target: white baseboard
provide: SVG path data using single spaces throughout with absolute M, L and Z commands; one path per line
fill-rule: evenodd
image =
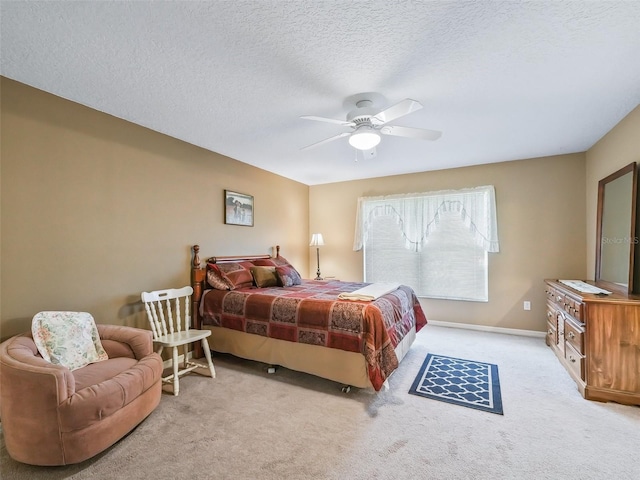
M 163 361 L 163 368 L 165 369 L 172 368 L 172 361 L 173 360 L 169 359 Z M 178 357 L 178 362 L 183 364 L 184 360 L 184 354 L 180 354 Z M 194 357 L 192 351 L 188 351 L 188 360 L 190 360 Z
M 456 328 L 481 331 L 505 334 L 523 336 L 544 338 L 546 336 L 546 332 L 517 329 L 498 327 L 450 322 L 433 320 L 429 320 L 427 325 L 432 325 L 452 328 Z

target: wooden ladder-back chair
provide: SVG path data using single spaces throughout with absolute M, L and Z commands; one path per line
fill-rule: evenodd
M 156 351 L 160 355 L 165 347 L 172 348 L 172 361 L 173 373 L 163 378 L 163 382 L 173 384 L 173 392 L 176 397 L 179 393 L 179 377 L 197 368 L 206 368 L 206 366 L 189 360 L 188 355 L 189 345 L 201 340 L 211 377 L 215 378 L 215 371 L 212 361 L 207 337 L 211 334 L 211 330 L 196 330 L 190 329 L 191 324 L 190 307 L 193 289 L 190 285 L 179 289 L 170 289 L 147 292 L 143 292 L 141 295 L 152 330 L 154 343 L 158 346 Z M 179 346 L 184 346 L 184 361 L 181 368 L 179 367 L 178 350 Z

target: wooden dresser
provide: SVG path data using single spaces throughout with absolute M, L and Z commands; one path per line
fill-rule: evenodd
M 545 290 L 547 297 L 547 330 L 546 343 L 550 346 L 576 383 L 580 392 L 587 400 L 612 401 L 624 404 L 640 405 L 640 296 L 615 293 L 604 297 L 579 292 L 555 280 L 545 280 Z M 594 286 L 594 282 L 586 282 Z

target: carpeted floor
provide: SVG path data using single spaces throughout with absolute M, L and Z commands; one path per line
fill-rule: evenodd
M 191 375 L 183 379 L 179 398 L 165 395 L 156 411 L 128 436 L 103 453 L 82 464 L 66 467 L 46 468 L 23 465 L 11 460 L 0 442 L 0 472 L 3 480 L 76 479 L 185 479 L 189 478 L 238 480 L 305 479 L 532 479 L 629 480 L 639 478 L 640 408 L 584 400 L 543 339 L 429 326 L 420 332 L 416 343 L 391 379 L 389 390 L 377 394 L 355 389 L 343 395 L 338 384 L 280 368 L 275 375 L 266 374 L 266 365 L 215 355 L 217 379 Z M 468 358 L 498 365 L 505 415 L 501 416 L 411 395 L 407 393 L 427 354 L 432 352 L 459 358 Z

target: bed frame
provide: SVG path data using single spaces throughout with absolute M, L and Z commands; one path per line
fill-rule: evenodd
M 193 328 L 201 329 L 202 325 L 199 313 L 199 304 L 203 293 L 206 288 L 206 265 L 202 268 L 199 253 L 200 249 L 200 245 L 193 245 L 193 256 L 191 272 L 191 283 L 194 290 L 192 298 L 192 320 Z M 222 263 L 248 261 L 260 259 L 269 259 L 273 257 L 268 254 L 258 254 L 260 255 L 236 256 L 227 256 L 209 257 L 206 263 Z M 276 246 L 276 257 L 280 257 L 280 245 Z
M 194 245 L 191 273 L 191 281 L 194 292 L 192 298 L 192 322 L 195 329 L 211 329 L 212 334 L 208 339 L 211 350 L 224 353 L 229 353 L 239 357 L 268 364 L 281 366 L 293 370 L 311 374 L 343 384 L 346 392 L 350 386 L 374 390 L 369 378 L 367 364 L 363 354 L 325 347 L 270 338 L 220 327 L 203 325 L 199 313 L 200 300 L 206 287 L 206 264 L 202 267 L 199 255 L 200 245 Z M 221 256 L 208 258 L 206 263 L 218 263 L 237 262 L 273 258 L 270 254 L 262 255 L 234 256 Z M 416 336 L 415 326 L 395 349 L 399 363 L 407 353 Z M 195 350 L 194 355 L 199 359 L 202 355 L 201 348 Z M 276 258 L 280 256 L 280 246 L 276 246 Z

